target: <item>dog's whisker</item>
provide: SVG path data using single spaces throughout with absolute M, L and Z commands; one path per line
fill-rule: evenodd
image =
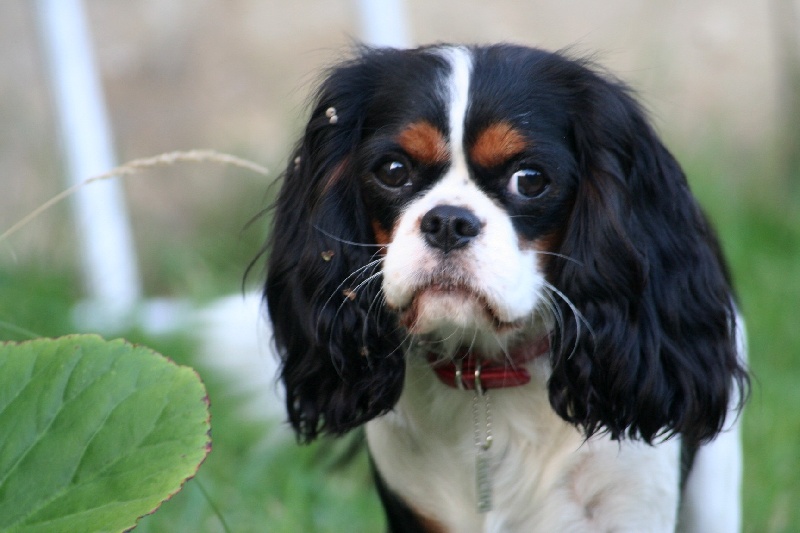
M 563 346 L 565 342 L 565 335 L 566 337 L 565 326 L 566 323 L 563 311 L 556 300 L 556 296 L 553 291 L 546 287 L 546 289 L 543 293 L 546 299 L 546 304 L 551 310 L 554 322 L 558 327 L 560 334 L 559 344 Z M 580 325 L 577 329 L 580 330 Z
M 357 292 L 362 287 L 373 281 L 381 276 L 381 272 L 377 272 L 369 276 L 354 289 L 348 289 L 346 294 L 342 290 L 343 298 L 334 315 L 333 320 L 335 322 L 344 307 L 350 300 L 358 297 Z M 328 298 L 322 308 L 327 307 L 335 295 L 345 284 L 347 280 L 357 275 L 362 274 L 369 268 L 379 263 L 383 259 L 378 259 L 367 264 L 359 268 L 347 277 Z M 335 331 L 331 330 L 328 341 L 330 347 L 334 342 L 333 336 Z M 334 367 L 337 366 L 334 360 Z M 331 354 L 334 350 L 329 350 Z M 366 320 L 364 326 L 366 329 Z
M 365 316 L 364 323 L 362 327 L 362 341 L 365 346 L 367 345 L 369 317 L 376 303 L 382 301 L 382 292 L 378 292 L 372 299 L 366 311 Z M 378 307 L 378 314 L 380 311 L 380 304 Z M 376 315 L 376 320 L 380 319 Z
M 546 251 L 540 250 L 535 250 L 535 254 L 540 255 L 545 255 L 557 257 L 574 263 L 582 267 L 585 266 L 583 262 L 566 255 L 555 252 Z
M 468 353 L 471 353 L 474 349 L 475 344 L 477 339 L 477 329 L 473 329 L 473 333 L 472 338 L 469 345 L 467 349 Z M 463 337 L 463 327 L 462 329 L 462 339 Z
M 336 312 L 337 317 L 339 313 L 346 304 L 353 299 L 358 298 L 358 292 L 359 290 L 373 281 L 379 278 L 382 274 L 380 271 L 371 275 L 352 289 L 349 289 L 348 295 L 342 295 L 344 296 Z
M 516 367 L 516 363 L 513 360 L 512 356 L 508 350 L 507 343 L 503 341 L 498 334 L 493 332 L 492 336 L 497 344 L 503 356 L 503 359 L 509 367 L 514 368 Z
M 359 290 L 368 284 L 374 281 L 382 276 L 382 272 L 376 272 L 367 277 L 366 279 L 351 289 L 352 292 L 357 294 Z
M 543 299 L 542 303 L 557 328 L 561 333 L 561 343 L 563 346 L 564 336 L 564 323 L 563 314 L 560 307 L 557 304 L 551 291 L 546 290 L 542 293 Z M 548 318 L 543 316 L 544 319 Z
M 568 358 L 570 358 L 577 352 L 577 339 L 579 338 L 581 330 L 581 324 L 583 324 L 587 329 L 590 335 L 594 338 L 595 334 L 590 324 L 580 311 L 564 293 L 548 282 L 545 281 L 545 286 L 551 291 L 560 297 L 565 302 L 572 312 L 575 318 L 577 330 L 576 342 Z
M 342 282 L 332 291 L 323 305 L 321 309 L 325 309 L 331 301 L 337 294 L 341 294 L 349 280 L 360 275 L 363 275 L 369 269 L 378 266 L 383 260 L 383 258 L 379 258 L 369 262 L 366 264 L 358 268 L 342 280 Z
M 338 242 L 349 245 L 353 246 L 373 248 L 378 248 L 379 250 L 385 246 L 380 244 L 364 243 L 360 243 L 344 239 L 336 236 L 324 230 L 315 224 L 313 227 L 318 231 L 324 235 Z

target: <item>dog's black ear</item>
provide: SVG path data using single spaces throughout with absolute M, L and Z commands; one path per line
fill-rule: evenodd
M 379 252 L 362 199 L 354 155 L 361 140 L 366 97 L 369 91 L 359 64 L 355 62 L 333 70 L 320 89 L 308 124 L 283 177 L 284 181 L 275 206 L 272 236 L 266 250 L 268 257 L 268 274 L 264 291 L 278 349 L 282 359 L 282 381 L 285 386 L 289 420 L 302 441 L 311 441 L 321 433 L 341 434 L 387 411 L 395 404 L 402 388 L 404 365 L 396 326 L 388 313 L 381 313 Z
M 571 138 L 580 169 L 575 200 L 559 253 L 552 263 L 551 281 L 571 303 L 560 301 L 562 320 L 554 336 L 553 372 L 549 385 L 551 403 L 561 417 L 583 428 L 589 434 L 606 430 L 613 438 L 640 438 L 648 442 L 679 433 L 695 441 L 708 440 L 722 430 L 731 400 L 747 389 L 747 376 L 736 350 L 736 314 L 730 282 L 716 238 L 689 189 L 682 170 L 657 137 L 640 108 L 622 84 L 581 69 L 579 86 L 583 88 L 575 97 Z

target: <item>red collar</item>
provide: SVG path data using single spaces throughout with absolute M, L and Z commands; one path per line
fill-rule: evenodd
M 512 353 L 509 360 L 486 360 L 479 355 L 464 349 L 458 352 L 452 359 L 443 361 L 437 359 L 436 354 L 430 353 L 428 358 L 435 373 L 441 382 L 449 386 L 463 390 L 484 390 L 520 386 L 526 384 L 531 380 L 530 373 L 524 365 L 529 362 L 549 352 L 550 348 L 549 336 L 545 335 L 541 338 Z

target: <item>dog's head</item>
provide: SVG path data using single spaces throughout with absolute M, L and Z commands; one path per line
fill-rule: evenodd
M 353 59 L 332 69 L 319 89 L 306 130 L 290 160 L 275 211 L 275 225 L 267 251 L 269 275 L 264 290 L 282 359 L 290 421 L 302 439 L 313 439 L 321 432 L 342 433 L 390 410 L 401 394 L 407 350 L 420 340 L 437 345 L 440 352 L 470 348 L 489 358 L 502 358 L 547 334 L 551 338 L 549 396 L 555 412 L 587 433 L 606 430 L 614 437 L 653 438 L 678 433 L 702 441 L 721 430 L 735 383 L 742 387 L 746 378 L 735 351 L 735 320 L 730 283 L 715 239 L 678 165 L 656 136 L 626 87 L 582 62 L 539 50 L 512 46 L 472 47 L 437 46 L 412 50 L 363 50 Z

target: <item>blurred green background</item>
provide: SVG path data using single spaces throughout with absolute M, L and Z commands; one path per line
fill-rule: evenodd
M 800 386 L 800 197 L 799 15 L 786 9 L 792 1 L 680 1 L 470 2 L 406 2 L 412 41 L 515 42 L 596 55 L 596 59 L 636 88 L 668 145 L 682 162 L 694 189 L 718 229 L 735 278 L 748 330 L 754 390 L 745 415 L 745 532 L 800 532 Z M 306 97 L 318 70 L 342 56 L 359 32 L 354 2 L 312 1 L 181 0 L 132 2 L 88 0 L 86 6 L 120 162 L 174 150 L 212 148 L 249 158 L 278 172 L 301 126 Z M 268 417 L 252 416 L 253 390 L 243 390 L 232 375 L 221 371 L 229 354 L 210 364 L 192 328 L 157 336 L 133 325 L 121 335 L 152 346 L 175 360 L 196 366 L 210 389 L 214 450 L 195 480 L 154 515 L 143 520 L 139 530 L 148 532 L 243 531 L 381 531 L 383 521 L 358 438 L 301 448 Z M 124 180 L 147 297 L 180 297 L 199 307 L 241 290 L 242 274 L 266 235 L 267 221 L 246 224 L 268 201 L 268 181 L 258 175 L 217 165 L 192 163 L 150 171 Z M 63 188 L 62 162 L 31 1 L 3 0 L 0 23 L 0 233 Z M 74 332 L 71 311 L 84 296 L 76 251 L 78 244 L 68 202 L 46 213 L 0 245 L 0 339 L 16 340 Z M 257 286 L 258 270 L 247 287 Z

